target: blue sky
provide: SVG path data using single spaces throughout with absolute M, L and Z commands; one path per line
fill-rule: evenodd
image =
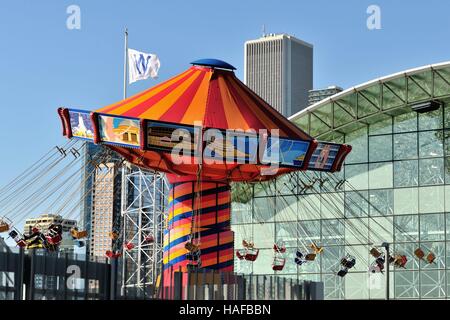
M 256 1 L 252 0 L 204 1 L 144 1 L 56 0 L 40 1 L 6 0 L 0 2 L 0 90 L 2 118 L 0 133 L 3 154 L 0 158 L 0 185 L 4 185 L 53 146 L 64 142 L 56 109 L 60 106 L 95 109 L 118 100 L 122 97 L 123 30 L 126 25 L 130 32 L 129 44 L 131 48 L 158 54 L 161 60 L 160 79 L 141 81 L 129 87 L 129 94 L 138 92 L 186 69 L 192 60 L 207 57 L 223 59 L 237 67 L 237 76 L 243 78 L 243 45 L 245 40 L 260 37 L 263 23 L 269 33 L 289 33 L 314 45 L 314 83 L 316 88 L 336 84 L 345 88 L 381 76 L 413 67 L 450 60 L 449 21 L 450 2 L 444 0 L 418 1 L 383 0 L 311 1 Z M 371 3 L 381 7 L 382 30 L 369 31 L 366 26 L 367 8 Z M 81 8 L 81 30 L 67 30 L 66 25 L 66 8 L 73 3 Z

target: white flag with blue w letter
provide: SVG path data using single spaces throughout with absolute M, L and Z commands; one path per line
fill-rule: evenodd
M 139 80 L 144 80 L 150 77 L 155 78 L 157 77 L 160 66 L 160 62 L 158 58 L 155 54 L 149 54 L 137 51 L 132 49 L 128 49 L 129 76 L 129 83 L 131 84 Z

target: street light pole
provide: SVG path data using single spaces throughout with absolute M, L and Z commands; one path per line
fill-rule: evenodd
M 383 242 L 381 246 L 385 248 L 385 259 L 386 283 L 386 300 L 390 300 L 390 271 L 389 273 L 390 265 L 390 254 L 389 243 L 385 242 Z

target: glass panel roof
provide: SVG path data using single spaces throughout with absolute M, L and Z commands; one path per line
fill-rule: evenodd
M 411 104 L 437 98 L 446 102 L 450 97 L 450 62 L 416 69 L 381 78 L 338 94 L 326 102 L 320 102 L 295 117 L 294 122 L 300 125 L 303 130 L 308 129 L 308 118 L 311 117 L 310 127 L 310 134 L 321 139 L 332 137 L 331 132 L 337 131 L 338 135 L 352 130 L 365 124 L 370 124 L 390 116 L 399 115 L 411 111 Z
M 422 100 L 429 99 L 432 95 L 431 86 L 432 88 L 432 80 L 431 82 L 432 77 L 431 70 L 426 72 L 420 73 L 413 75 L 408 78 L 408 102 L 410 103 Z
M 325 105 L 319 109 L 313 112 L 312 113 L 323 121 L 331 128 L 333 123 L 332 122 L 332 103 Z
M 319 118 L 321 117 L 316 116 L 313 114 L 311 114 L 310 123 L 311 126 L 310 131 L 310 135 L 313 136 L 317 136 L 321 134 L 330 130 L 330 127 L 324 122 Z
M 406 100 L 406 77 L 401 77 L 401 78 L 388 81 L 383 84 L 383 109 L 389 109 L 400 106 L 404 104 Z
M 437 97 L 448 95 L 448 93 L 450 90 L 450 68 L 443 68 L 441 69 L 435 70 L 434 81 L 434 96 Z
M 381 106 L 380 100 L 381 94 L 381 86 L 382 85 L 378 84 L 363 90 L 358 93 L 358 117 L 364 117 L 368 115 L 372 114 L 380 110 Z
M 309 133 L 309 113 L 307 116 L 298 118 L 293 121 L 294 123 L 307 133 Z

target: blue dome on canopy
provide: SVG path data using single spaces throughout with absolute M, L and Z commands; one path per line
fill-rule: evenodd
M 228 63 L 221 60 L 215 59 L 211 59 L 207 58 L 209 59 L 201 59 L 191 62 L 192 65 L 208 66 L 210 67 L 227 69 L 234 70 L 236 70 L 236 68 Z

